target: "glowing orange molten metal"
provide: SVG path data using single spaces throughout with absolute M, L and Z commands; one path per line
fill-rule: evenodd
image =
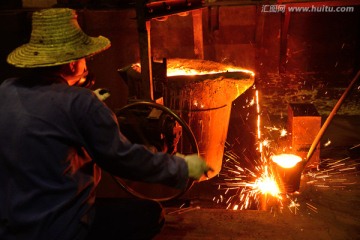
M 202 60 L 196 59 L 198 60 L 182 59 L 175 58 L 173 59 L 168 59 L 167 62 L 167 73 L 166 73 L 168 77 L 175 76 L 183 76 L 200 75 L 215 74 L 229 72 L 241 72 L 249 74 L 253 77 L 256 76 L 254 72 L 249 70 L 237 67 L 231 65 L 227 65 L 220 63 Z M 140 63 L 136 63 L 131 66 L 140 72 L 141 67 Z
M 174 76 L 193 75 L 198 75 L 213 74 L 227 72 L 242 72 L 251 74 L 253 76 L 255 75 L 252 71 L 244 69 L 238 68 L 234 68 L 230 67 L 222 70 L 217 71 L 213 70 L 209 71 L 210 70 L 203 70 L 193 69 L 187 68 L 189 69 L 181 68 L 168 68 L 167 71 L 167 76 Z
M 295 165 L 301 161 L 302 161 L 302 158 L 296 155 L 292 154 L 279 154 L 281 155 L 276 155 L 272 156 L 272 161 L 276 163 L 280 166 L 284 168 L 291 168 L 295 166 Z

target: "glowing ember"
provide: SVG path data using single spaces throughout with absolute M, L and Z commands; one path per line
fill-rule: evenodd
M 266 139 L 262 141 L 262 146 L 266 147 L 269 146 L 270 142 L 268 139 Z
M 328 187 L 337 188 L 345 188 L 350 185 L 357 184 L 351 180 L 351 176 L 359 174 L 358 165 L 359 167 L 360 163 L 351 161 L 352 160 L 348 157 L 339 160 L 331 159 L 323 159 L 322 162 L 324 169 L 322 170 L 311 171 L 306 174 L 309 180 L 305 183 L 313 185 L 320 188 L 330 188 Z M 350 177 L 350 179 L 347 178 Z
M 291 168 L 295 166 L 298 162 L 302 161 L 302 158 L 296 155 L 290 154 L 282 154 L 278 155 L 274 155 L 271 157 L 272 161 L 276 163 L 280 166 L 284 168 Z
M 287 130 L 285 129 L 281 129 L 280 131 L 280 135 L 281 137 L 285 137 L 287 134 Z
M 297 199 L 293 200 L 290 200 L 290 204 L 288 206 L 289 210 L 295 214 L 296 214 L 299 209 L 300 205 L 297 201 Z
M 328 147 L 331 143 L 331 140 L 329 138 L 328 140 L 324 145 L 324 147 Z

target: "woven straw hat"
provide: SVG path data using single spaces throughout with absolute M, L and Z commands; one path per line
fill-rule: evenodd
M 91 37 L 85 34 L 81 29 L 77 21 L 77 16 L 74 10 L 66 8 L 53 8 L 34 12 L 32 18 L 32 30 L 29 43 L 23 45 L 17 48 L 10 53 L 7 58 L 7 62 L 17 67 L 26 68 L 45 67 L 65 64 L 73 61 L 79 59 L 93 55 L 105 50 L 110 47 L 110 40 L 102 36 L 96 37 Z

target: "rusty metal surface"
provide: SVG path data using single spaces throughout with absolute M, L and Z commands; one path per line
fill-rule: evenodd
M 187 122 L 194 134 L 200 150 L 200 155 L 204 157 L 208 165 L 215 170 L 208 173 L 208 179 L 216 176 L 221 170 L 224 147 L 227 136 L 230 115 L 232 102 L 254 84 L 254 76 L 248 72 L 239 71 L 235 72 L 227 72 L 197 75 L 191 75 L 169 76 L 165 92 L 164 99 L 165 105 L 171 109 Z M 229 66 L 219 63 L 202 60 L 189 59 L 185 60 L 178 59 L 170 60 L 168 62 L 168 68 L 194 69 L 200 71 L 206 72 L 211 71 L 223 71 Z M 186 149 L 186 142 L 183 147 Z
M 288 131 L 290 143 L 289 144 L 293 153 L 305 159 L 310 147 L 319 131 L 321 127 L 321 117 L 313 104 L 299 103 L 290 103 L 288 107 Z M 307 168 L 316 168 L 320 163 L 320 144 L 318 144 L 314 153 L 307 165 Z
M 187 123 L 194 134 L 200 150 L 200 155 L 204 157 L 208 165 L 215 170 L 209 174 L 208 179 L 216 176 L 221 170 L 224 147 L 227 135 L 232 102 L 254 84 L 254 74 L 250 71 L 245 70 L 216 62 L 196 59 L 167 59 L 167 76 L 164 93 L 164 105 L 172 110 L 182 118 Z M 141 79 L 140 73 L 141 69 L 140 65 L 135 64 L 130 67 L 125 68 L 121 70 L 123 76 L 133 87 L 130 88 L 131 92 L 141 92 L 141 88 L 139 83 Z M 190 153 L 190 148 L 187 142 L 182 142 L 178 152 L 185 154 Z M 173 69 L 178 69 L 186 73 L 177 74 L 173 74 Z M 234 69 L 230 71 L 227 69 Z

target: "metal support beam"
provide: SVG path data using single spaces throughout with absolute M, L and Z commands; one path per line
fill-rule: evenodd
M 286 8 L 284 13 L 281 14 L 281 29 L 280 48 L 280 55 L 279 72 L 281 73 L 285 73 L 286 69 L 286 65 L 288 60 L 287 57 L 288 37 L 288 32 L 290 20 L 290 13 L 288 10 L 288 8 Z
M 208 28 L 211 33 L 217 30 L 219 30 L 219 15 L 220 7 L 218 6 L 214 6 L 216 7 L 209 7 L 208 10 Z
M 197 9 L 199 10 L 192 10 L 193 25 L 194 41 L 194 50 L 195 56 L 199 59 L 204 59 L 204 54 L 203 37 L 203 33 L 202 14 L 202 9 Z
M 257 5 L 256 8 L 256 22 L 255 39 L 256 49 L 255 47 L 256 53 L 256 61 L 257 61 L 262 57 L 263 53 L 264 32 L 265 21 L 267 14 L 261 12 L 262 7 L 259 5 Z
M 136 0 L 136 10 L 137 22 L 139 42 L 140 57 L 141 71 L 141 78 L 142 82 L 141 86 L 140 95 L 142 99 L 154 100 L 153 91 L 152 69 L 151 54 L 150 24 L 150 20 L 146 21 L 145 10 L 144 12 L 146 0 Z

